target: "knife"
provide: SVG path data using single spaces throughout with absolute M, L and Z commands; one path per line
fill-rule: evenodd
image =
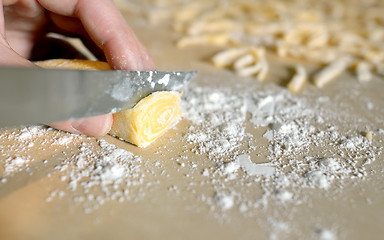
M 114 113 L 132 107 L 143 98 L 156 91 L 179 91 L 196 75 L 197 71 L 133 71 L 111 70 L 104 71 L 27 68 L 0 66 L 0 127 L 7 127 L 76 119 L 110 113 Z

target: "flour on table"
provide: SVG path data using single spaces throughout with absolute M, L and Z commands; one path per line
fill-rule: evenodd
M 286 212 L 285 207 L 304 204 L 307 200 L 304 192 L 308 189 L 316 189 L 325 193 L 337 185 L 342 192 L 342 186 L 349 183 L 353 179 L 363 180 L 367 174 L 366 166 L 374 162 L 377 155 L 381 154 L 383 148 L 374 146 L 367 138 L 360 133 L 358 126 L 353 126 L 347 131 L 339 129 L 335 115 L 330 108 L 324 108 L 320 105 L 332 104 L 328 97 L 321 97 L 317 99 L 318 104 L 314 105 L 306 100 L 278 87 L 273 87 L 266 90 L 247 90 L 236 92 L 225 89 L 194 86 L 185 92 L 183 106 L 184 118 L 192 123 L 184 137 L 187 142 L 193 143 L 194 148 L 197 155 L 207 155 L 213 166 L 202 171 L 202 176 L 214 179 L 225 179 L 225 181 L 212 180 L 214 192 L 212 202 L 205 195 L 201 200 L 215 209 L 220 209 L 225 212 L 229 209 L 236 208 L 245 215 L 250 216 L 260 214 L 260 209 L 271 210 L 268 206 L 277 204 L 281 206 L 280 211 L 274 210 L 276 218 L 284 218 Z M 265 147 L 269 153 L 266 160 L 262 163 L 254 162 L 257 157 L 249 152 L 251 145 L 245 150 L 241 144 L 246 140 L 252 141 L 252 137 L 245 128 L 247 112 L 250 116 L 249 121 L 255 129 L 262 128 L 266 129 L 261 136 L 269 143 Z M 259 199 L 250 198 L 246 193 L 248 188 L 259 184 L 262 192 Z M 274 225 L 269 223 L 272 232 L 271 239 L 276 238 L 284 231 Z M 317 236 L 321 239 L 326 239 L 331 236 L 338 239 L 332 232 L 324 232 Z M 288 228 L 293 227 L 294 222 L 281 222 Z M 226 131 L 220 126 L 227 126 Z M 315 148 L 317 153 L 311 153 Z M 255 182 L 249 185 L 248 181 Z
M 326 229 L 317 229 L 315 232 L 315 234 L 317 238 L 317 239 L 322 240 L 336 240 L 338 239 L 334 233 L 330 230 Z
M 262 175 L 268 177 L 272 176 L 273 175 L 275 171 L 275 167 L 268 166 L 268 164 L 256 164 L 252 162 L 249 155 L 243 154 L 239 156 L 238 156 L 235 161 L 248 175 L 253 176 L 258 175 Z
M 7 174 L 11 174 L 15 172 L 23 169 L 23 167 L 27 166 L 27 165 L 30 161 L 30 159 L 26 157 L 21 157 L 17 156 L 19 157 L 10 158 L 6 159 L 4 165 L 4 172 L 7 176 Z
M 382 148 L 374 144 L 384 133 L 381 127 L 371 128 L 375 137 L 370 140 L 361 132 L 366 132 L 366 127 L 355 124 L 348 125 L 348 129 L 341 129 L 342 125 L 335 116 L 330 99 L 326 97 L 315 99 L 316 104 L 276 86 L 263 89 L 250 89 L 232 90 L 225 88 L 217 88 L 192 86 L 184 91 L 182 103 L 184 121 L 187 125 L 184 135 L 176 139 L 169 138 L 170 143 L 182 141 L 185 151 L 172 150 L 172 144 L 160 147 L 150 158 L 133 154 L 102 139 L 96 140 L 71 134 L 64 134 L 42 126 L 25 127 L 13 132 L 0 135 L 0 140 L 11 139 L 17 143 L 12 148 L 13 152 L 26 150 L 38 146 L 34 139 L 41 137 L 45 138 L 43 145 L 68 147 L 75 142 L 78 152 L 56 166 L 56 175 L 65 187 L 51 190 L 46 200 L 50 205 L 67 197 L 71 198 L 74 204 L 82 207 L 85 213 L 91 213 L 111 201 L 137 201 L 150 196 L 149 192 L 165 179 L 182 179 L 172 183 L 167 189 L 172 196 L 182 199 L 191 198 L 197 202 L 189 201 L 185 208 L 194 211 L 202 210 L 201 204 L 205 205 L 212 216 L 221 222 L 231 222 L 230 213 L 236 212 L 243 217 L 254 218 L 256 223 L 270 233 L 268 239 L 281 239 L 288 234 L 294 236 L 296 209 L 300 206 L 309 204 L 308 195 L 311 190 L 333 199 L 353 182 L 362 181 L 370 174 L 369 168 L 382 152 Z M 31 161 L 30 157 L 6 153 L 0 144 L 0 151 L 6 159 L 2 164 L 3 175 L 0 184 L 7 184 L 7 178 L 20 171 L 27 171 Z M 324 229 L 315 232 L 314 236 L 318 239 L 338 239 L 336 232 Z M 173 157 L 167 160 L 161 159 L 165 150 Z M 176 172 L 170 171 L 169 166 L 174 163 L 178 167 Z M 250 130 L 258 130 L 258 136 L 254 135 Z M 317 224 L 316 219 L 309 219 L 310 223 Z
M 142 184 L 144 174 L 142 172 L 140 167 L 141 163 L 141 158 L 125 150 L 118 148 L 102 139 L 97 141 L 101 149 L 94 149 L 94 145 L 85 143 L 80 146 L 80 153 L 58 166 L 57 169 L 66 173 L 61 179 L 68 184 L 69 189 L 75 192 L 81 192 L 78 196 L 74 197 L 74 201 L 83 204 L 85 213 L 90 213 L 106 202 L 113 200 L 123 201 L 128 200 L 139 200 L 140 194 L 129 193 L 132 191 L 136 191 Z M 96 190 L 100 190 L 103 194 L 98 194 L 92 193 Z
M 245 129 L 243 125 L 246 115 L 245 99 L 243 96 L 231 94 L 229 90 L 225 91 L 221 91 L 205 88 L 195 88 L 189 90 L 189 94 L 185 94 L 185 99 L 182 103 L 183 117 L 192 123 L 185 137 L 186 141 L 195 144 L 199 152 L 208 154 L 213 157 L 228 154 L 239 146 L 245 135 Z

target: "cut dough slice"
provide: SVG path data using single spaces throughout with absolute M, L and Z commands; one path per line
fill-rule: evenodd
M 146 147 L 178 122 L 181 116 L 180 103 L 180 98 L 181 94 L 177 92 L 155 92 L 138 102 L 134 108 L 119 112 L 113 115 L 114 123 L 110 132 L 110 134 L 123 139 L 140 147 Z
M 147 146 L 158 138 L 179 121 L 181 117 L 180 102 L 181 93 L 175 92 L 161 91 L 163 92 L 155 92 L 139 101 L 133 108 L 129 109 L 113 114 L 113 125 L 110 134 L 143 148 Z M 34 63 L 40 67 L 47 68 L 73 69 L 100 70 L 106 70 L 110 69 L 108 64 L 100 61 L 78 60 L 56 59 L 37 62 Z

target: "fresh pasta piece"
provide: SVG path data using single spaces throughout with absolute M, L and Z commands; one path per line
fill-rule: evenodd
M 136 104 L 134 108 L 119 112 L 113 115 L 114 121 L 110 134 L 120 138 L 143 148 L 147 146 L 158 138 L 170 128 L 176 124 L 181 117 L 180 104 L 180 93 L 176 92 L 155 92 L 140 101 Z
M 329 39 L 329 35 L 325 26 L 320 24 L 299 24 L 286 33 L 284 37 L 284 41 L 291 46 L 305 46 L 309 48 L 309 49 L 314 48 L 318 48 L 326 46 Z
M 253 48 L 249 48 L 249 53 L 246 54 L 242 57 L 235 61 L 234 66 L 236 73 L 240 75 L 241 76 L 251 76 L 255 75 L 260 81 L 264 81 L 267 75 L 269 70 L 269 66 L 265 55 L 265 50 L 264 48 L 260 48 L 252 47 Z
M 320 1 L 313 4 L 310 0 L 296 1 L 288 1 L 280 0 L 267 2 L 247 0 L 231 1 L 209 0 L 199 0 L 191 2 L 180 2 L 168 5 L 174 13 L 171 19 L 176 31 L 181 34 L 181 40 L 177 43 L 179 47 L 186 47 L 198 44 L 203 45 L 228 46 L 231 42 L 235 46 L 257 46 L 274 51 L 281 57 L 307 61 L 318 64 L 323 64 L 336 67 L 331 69 L 327 67 L 325 71 L 316 77 L 315 84 L 320 87 L 332 80 L 346 67 L 339 64 L 333 64 L 342 56 L 349 56 L 360 61 L 364 61 L 371 65 L 370 72 L 365 70 L 364 64 L 355 69 L 359 81 L 367 81 L 374 72 L 383 76 L 384 54 L 384 31 L 380 25 L 384 20 L 381 6 L 368 2 L 353 0 L 356 4 L 340 0 L 333 1 L 330 9 L 328 1 Z M 247 76 L 254 75 L 261 79 L 267 75 L 269 65 L 264 63 L 259 64 L 253 63 L 249 64 L 250 57 L 230 49 L 216 55 L 211 62 L 218 67 L 231 67 L 240 74 Z M 217 38 L 217 34 L 222 34 L 226 38 Z M 374 0 L 375 3 L 380 1 Z M 311 9 L 307 8 L 311 5 Z
M 358 81 L 361 82 L 366 82 L 370 81 L 373 77 L 372 71 L 372 67 L 369 63 L 364 61 L 361 61 L 356 64 L 355 70 L 357 77 Z
M 325 86 L 325 85 L 333 80 L 347 69 L 351 63 L 351 58 L 349 57 L 344 57 L 330 64 L 323 69 L 314 76 L 314 84 L 319 88 L 321 88 Z
M 161 91 L 163 92 L 155 92 L 139 101 L 133 108 L 121 111 L 117 113 L 113 114 L 113 124 L 109 134 L 120 138 L 133 144 L 143 148 L 147 146 L 158 138 L 179 121 L 181 117 L 180 99 L 181 93 L 175 92 Z M 35 62 L 35 64 L 41 67 L 46 68 L 73 69 L 102 70 L 106 70 L 110 69 L 108 63 L 99 61 L 80 60 L 54 59 L 55 60 L 50 60 Z
M 240 76 L 244 77 L 248 77 L 251 76 L 256 75 L 260 72 L 262 68 L 262 64 L 261 63 L 257 63 L 254 65 L 250 66 L 239 69 L 237 69 L 236 73 Z
M 265 59 L 261 61 L 262 65 L 262 68 L 260 72 L 259 72 L 257 76 L 260 81 L 264 81 L 266 78 L 269 72 L 269 65 L 266 59 Z
M 235 48 L 231 48 L 218 53 L 212 57 L 212 61 L 216 67 L 233 67 L 234 71 L 240 76 L 246 77 L 251 76 L 256 76 L 259 80 L 263 81 L 266 77 L 269 70 L 269 66 L 265 54 L 265 49 L 258 47 L 239 47 Z
M 240 69 L 245 68 L 245 67 L 250 65 L 250 64 L 254 63 L 255 59 L 254 60 L 254 55 L 250 53 L 244 55 L 235 61 L 233 65 L 234 69 Z
M 384 45 L 378 46 L 380 45 L 372 44 L 366 44 L 361 50 L 362 56 L 365 60 L 371 63 L 379 63 L 383 64 L 384 62 Z
M 214 56 L 213 55 L 212 61 L 216 67 L 227 67 L 231 65 L 234 61 L 243 55 L 248 51 L 248 48 L 231 48 L 229 49 L 228 49 L 218 53 Z
M 249 66 L 239 69 L 236 70 L 236 73 L 240 76 L 246 77 L 255 75 L 260 81 L 264 81 L 267 75 L 269 70 L 269 66 L 267 62 L 265 61 L 261 61 L 259 62 L 258 62 L 253 65 Z
M 370 141 L 374 140 L 373 139 L 373 132 L 372 131 L 368 131 L 365 136 L 366 136 L 366 138 Z
M 295 74 L 290 81 L 287 86 L 290 91 L 294 93 L 297 93 L 301 91 L 307 80 L 307 73 L 305 68 L 301 65 L 297 65 L 295 68 Z

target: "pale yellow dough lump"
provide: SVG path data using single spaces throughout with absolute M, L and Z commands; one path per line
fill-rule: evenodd
M 180 104 L 181 100 L 181 93 L 170 91 L 164 91 L 160 92 L 155 92 L 139 101 L 133 108 L 129 109 L 113 114 L 113 125 L 109 134 L 129 142 L 139 147 L 146 147 L 157 139 L 180 120 L 181 116 Z M 35 64 L 41 67 L 46 68 L 70 69 L 99 70 L 109 70 L 110 68 L 108 64 L 100 61 L 78 60 L 54 59 L 55 60 L 50 60 L 35 62 Z
M 100 61 L 95 61 L 76 59 L 50 59 L 52 60 L 39 61 L 33 62 L 37 65 L 43 68 L 47 68 L 68 69 L 72 69 L 91 70 L 109 70 L 111 69 L 108 63 Z
M 113 115 L 114 121 L 110 134 L 123 139 L 140 147 L 145 147 L 154 141 L 179 121 L 181 115 L 180 104 L 180 98 L 181 94 L 177 92 L 171 92 L 165 91 L 163 92 L 155 92 L 138 102 L 134 108 L 119 112 Z

